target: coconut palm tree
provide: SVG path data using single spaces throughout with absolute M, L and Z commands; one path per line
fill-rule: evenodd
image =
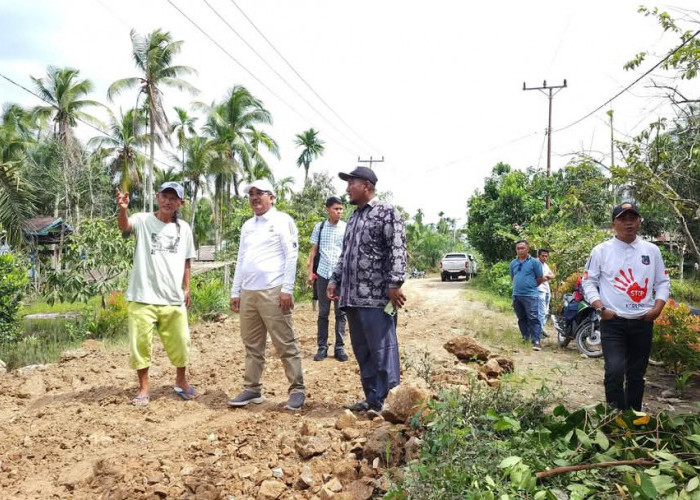
M 298 146 L 303 148 L 301 153 L 296 162 L 298 167 L 304 166 L 305 175 L 304 179 L 305 185 L 308 181 L 308 175 L 311 162 L 323 154 L 325 147 L 325 142 L 318 138 L 318 131 L 311 128 L 295 136 L 295 144 Z
M 173 41 L 171 34 L 158 29 L 145 36 L 138 35 L 135 30 L 131 30 L 132 54 L 137 69 L 141 71 L 141 75 L 117 80 L 108 88 L 108 98 L 111 100 L 126 89 L 138 88 L 136 107 L 138 107 L 138 99 L 143 96 L 148 107 L 148 117 L 150 157 L 146 182 L 146 195 L 148 199 L 149 210 L 153 211 L 153 168 L 155 145 L 159 134 L 166 138 L 170 135 L 170 128 L 163 104 L 162 91 L 163 87 L 172 87 L 194 93 L 198 92 L 191 84 L 181 78 L 181 76 L 197 73 L 194 69 L 187 66 L 173 65 L 173 59 L 181 50 L 183 41 Z
M 281 201 L 287 199 L 292 193 L 292 187 L 294 183 L 293 177 L 285 177 L 274 183 L 276 198 Z
M 205 190 L 207 186 L 206 178 L 213 166 L 217 161 L 221 161 L 217 155 L 216 144 L 213 140 L 200 136 L 196 135 L 185 140 L 184 145 L 185 159 L 182 163 L 177 159 L 172 158 L 181 164 L 183 178 L 190 184 L 191 198 L 190 202 L 192 210 L 190 224 L 194 232 L 196 210 L 197 208 L 197 198 L 200 190 Z
M 143 162 L 139 162 L 141 155 L 138 150 L 139 146 L 144 143 L 145 139 L 143 132 L 145 128 L 145 122 L 143 114 L 133 108 L 125 113 L 121 113 L 118 119 L 109 109 L 110 120 L 108 128 L 110 135 L 94 137 L 88 141 L 88 146 L 102 149 L 109 162 L 108 166 L 111 172 L 118 177 L 118 181 L 123 191 L 130 191 L 132 186 L 137 189 L 141 189 L 142 179 L 142 173 L 139 168 Z M 140 114 L 142 115 L 140 121 L 136 116 Z
M 39 78 L 31 77 L 40 96 L 48 105 L 38 106 L 33 110 L 33 115 L 39 119 L 50 120 L 54 121 L 54 134 L 64 146 L 70 149 L 74 140 L 73 130 L 79 119 L 98 126 L 102 125 L 98 119 L 83 110 L 89 107 L 103 106 L 99 102 L 84 98 L 94 89 L 91 80 L 79 80 L 79 70 L 68 68 L 59 68 L 48 65 L 46 78 Z
M 46 78 L 31 77 L 39 96 L 48 104 L 35 107 L 32 112 L 35 119 L 42 121 L 53 121 L 53 127 L 54 135 L 63 148 L 63 166 L 62 170 L 65 201 L 65 217 L 78 225 L 80 220 L 79 207 L 79 195 L 77 191 L 79 172 L 83 161 L 81 148 L 75 139 L 73 130 L 77 125 L 78 119 L 101 127 L 98 119 L 84 111 L 86 108 L 100 106 L 99 102 L 85 98 L 93 89 L 93 83 L 88 79 L 80 80 L 79 70 L 71 68 L 59 68 L 48 65 Z
M 16 132 L 12 125 L 3 122 L 0 126 L 0 225 L 6 232 L 8 243 L 15 245 L 22 242 L 22 225 L 34 212 L 34 207 L 35 198 L 33 194 L 35 188 L 20 176 L 20 168 L 24 162 L 27 144 Z
M 177 120 L 171 124 L 171 134 L 175 134 L 178 142 L 178 149 L 180 149 L 182 153 L 181 160 L 183 164 L 185 160 L 185 143 L 188 138 L 194 136 L 196 132 L 194 127 L 197 117 L 193 117 L 188 114 L 187 110 L 179 107 L 174 107 L 177 116 Z

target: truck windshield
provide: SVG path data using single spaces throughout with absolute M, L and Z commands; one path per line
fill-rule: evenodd
M 466 254 L 446 254 L 444 258 L 447 259 L 465 259 L 467 258 Z

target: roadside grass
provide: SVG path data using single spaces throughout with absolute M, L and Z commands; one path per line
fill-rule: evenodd
M 75 313 L 80 313 L 91 310 L 96 310 L 100 307 L 101 301 L 101 297 L 94 297 L 87 303 L 78 303 L 60 302 L 50 305 L 43 300 L 39 299 L 28 302 L 21 305 L 19 313 L 20 317 L 32 314 L 45 314 L 52 313 L 56 314 Z
M 677 302 L 684 302 L 690 305 L 698 307 L 700 306 L 700 280 L 685 280 L 681 281 L 676 279 L 671 279 L 671 298 Z

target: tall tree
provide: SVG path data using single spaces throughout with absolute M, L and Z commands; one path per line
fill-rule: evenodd
M 179 107 L 174 107 L 176 114 L 177 120 L 172 123 L 171 128 L 171 133 L 176 135 L 178 146 L 182 154 L 181 160 L 184 164 L 185 158 L 185 143 L 188 138 L 194 136 L 196 132 L 194 125 L 197 119 L 197 117 L 190 116 L 187 110 Z
M 13 129 L 3 123 L 0 127 L 0 225 L 6 232 L 8 240 L 11 244 L 19 244 L 22 240 L 22 226 L 26 219 L 32 215 L 35 208 L 34 187 L 20 176 L 20 168 L 25 160 L 26 149 L 27 143 L 15 134 Z
M 174 41 L 170 33 L 158 29 L 144 37 L 131 30 L 132 54 L 137 69 L 141 71 L 141 75 L 117 80 L 108 88 L 108 99 L 112 99 L 126 89 L 138 88 L 136 106 L 138 109 L 138 99 L 143 96 L 148 107 L 148 118 L 150 157 L 146 179 L 146 194 L 149 210 L 153 211 L 153 173 L 155 146 L 159 133 L 163 138 L 168 138 L 170 133 L 170 127 L 163 103 L 163 87 L 172 87 L 193 93 L 197 92 L 196 88 L 180 77 L 197 73 L 192 67 L 173 64 L 173 59 L 181 50 L 183 41 Z
M 131 109 L 124 114 L 120 112 L 121 117 L 117 118 L 110 109 L 110 122 L 108 128 L 110 136 L 95 136 L 88 142 L 88 146 L 102 148 L 109 162 L 109 170 L 117 177 L 122 190 L 130 191 L 132 186 L 140 190 L 142 179 L 142 173 L 140 167 L 138 146 L 143 143 L 145 138 L 143 134 L 144 121 L 137 118 L 138 110 Z
M 298 167 L 304 166 L 305 175 L 304 179 L 305 185 L 308 181 L 308 175 L 311 163 L 315 159 L 322 155 L 325 149 L 325 142 L 318 137 L 318 131 L 311 128 L 295 136 L 295 144 L 303 149 L 296 162 Z
M 31 77 L 38 93 L 47 104 L 34 108 L 33 115 L 39 120 L 53 121 L 53 128 L 55 136 L 63 148 L 63 177 L 66 211 L 66 217 L 78 224 L 80 219 L 79 208 L 79 202 L 80 194 L 77 189 L 82 160 L 82 152 L 74 136 L 73 130 L 79 120 L 100 126 L 98 119 L 84 111 L 85 108 L 101 106 L 99 102 L 85 98 L 93 89 L 93 85 L 90 80 L 79 78 L 79 70 L 68 68 L 60 68 L 48 66 L 46 78 Z

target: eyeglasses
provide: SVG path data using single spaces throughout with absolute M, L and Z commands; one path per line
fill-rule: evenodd
M 260 197 L 264 195 L 271 195 L 272 193 L 268 191 L 257 191 L 255 192 L 249 192 L 249 198 L 258 197 Z

